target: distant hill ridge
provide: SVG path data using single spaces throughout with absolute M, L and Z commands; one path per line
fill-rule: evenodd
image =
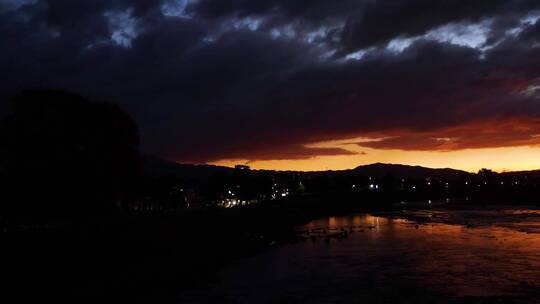
M 413 178 L 418 179 L 423 178 L 454 179 L 458 179 L 472 174 L 465 171 L 448 168 L 430 168 L 419 166 L 413 166 L 397 164 L 376 163 L 372 164 L 359 166 L 353 169 L 330 171 L 334 174 L 353 172 L 360 175 L 369 176 L 377 178 L 381 178 L 388 175 L 391 175 L 397 178 Z M 165 174 L 173 174 L 180 178 L 187 179 L 201 180 L 206 179 L 214 174 L 221 173 L 230 173 L 234 171 L 234 168 L 212 165 L 203 164 L 199 165 L 189 164 L 181 164 L 172 162 L 151 156 L 144 157 L 145 169 L 148 174 L 157 176 Z M 324 173 L 325 171 L 306 172 L 298 171 L 287 171 L 308 175 Z M 277 173 L 280 171 L 268 170 L 263 170 Z
M 152 176 L 157 176 L 167 174 L 171 174 L 183 179 L 204 180 L 214 174 L 232 172 L 234 168 L 204 164 L 181 164 L 169 161 L 153 156 L 145 156 L 143 159 L 145 171 Z
M 353 171 L 366 175 L 379 178 L 387 175 L 391 175 L 398 178 L 413 178 L 417 179 L 431 177 L 429 178 L 452 179 L 458 179 L 472 174 L 466 171 L 447 168 L 430 168 L 419 166 L 413 166 L 397 164 L 375 163 L 373 164 L 357 166 Z

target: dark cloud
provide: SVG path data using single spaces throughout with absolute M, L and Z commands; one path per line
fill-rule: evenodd
M 362 10 L 366 1 L 350 0 L 333 1 L 321 0 L 312 0 L 308 2 L 301 0 L 262 0 L 258 1 L 242 0 L 223 1 L 215 0 L 202 0 L 195 1 L 187 8 L 197 15 L 206 18 L 217 18 L 225 16 L 238 15 L 242 16 L 257 15 L 273 15 L 277 17 L 283 16 L 283 20 L 300 19 L 315 24 L 321 24 L 329 20 L 336 18 L 340 18 Z
M 540 145 L 540 119 L 507 119 L 476 122 L 459 126 L 428 131 L 426 132 L 391 131 L 386 133 L 384 138 L 376 139 L 358 143 L 359 146 L 380 149 L 392 149 L 416 151 L 451 151 L 469 149 L 521 146 L 536 146 Z
M 314 27 L 332 24 L 339 20 L 345 25 L 340 33 L 340 45 L 344 52 L 386 43 L 397 37 L 409 37 L 421 35 L 432 29 L 449 23 L 466 22 L 476 22 L 484 18 L 494 18 L 499 26 L 515 24 L 520 17 L 531 11 L 540 9 L 540 2 L 533 0 L 477 0 L 473 1 L 455 0 L 440 1 L 424 0 L 350 0 L 334 1 L 318 0 L 314 1 L 288 0 L 264 0 L 258 1 L 240 0 L 232 1 L 210 0 L 201 0 L 193 3 L 190 7 L 195 13 L 203 17 L 210 17 L 215 18 L 234 15 L 269 15 L 283 23 L 299 22 L 305 27 Z
M 534 24 L 529 26 L 524 29 L 519 38 L 520 42 L 527 44 L 526 46 L 533 46 L 536 44 L 540 43 L 540 23 L 536 23 Z
M 505 14 L 510 10 L 525 9 L 520 6 L 508 5 L 511 1 L 501 0 L 484 0 L 466 1 L 458 0 L 442 1 L 420 0 L 389 0 L 387 1 L 365 1 L 365 6 L 360 14 L 349 18 L 343 33 L 343 43 L 346 49 L 357 49 L 385 43 L 396 37 L 409 37 L 423 34 L 432 29 L 453 22 L 473 22 L 485 17 L 489 17 L 504 9 Z
M 535 144 L 536 120 L 540 115 L 536 89 L 540 75 L 539 23 L 535 23 L 533 8 L 537 7 L 537 1 L 308 1 L 219 1 L 201 0 L 197 2 L 141 1 L 26 1 L 24 5 L 0 8 L 0 38 L 6 42 L 0 50 L 0 96 L 5 100 L 20 89 L 37 86 L 64 88 L 92 97 L 116 101 L 139 122 L 144 151 L 180 161 L 211 161 L 226 158 L 262 159 L 293 159 L 324 155 L 344 155 L 352 152 L 331 148 L 306 148 L 305 144 L 326 140 L 364 136 L 377 140 L 361 144 L 367 147 L 436 150 L 491 146 Z M 417 37 L 397 50 L 386 48 L 385 43 L 396 38 L 419 36 L 447 23 L 464 25 L 460 30 L 448 29 L 434 37 Z M 522 128 L 509 128 L 497 138 L 483 132 L 474 133 L 475 127 L 486 121 L 522 122 Z M 486 42 L 474 41 L 482 34 L 466 35 L 467 25 L 487 19 L 493 20 L 480 25 Z M 344 54 L 362 48 L 362 59 L 347 59 Z M 1 102 L 0 112 L 7 102 Z

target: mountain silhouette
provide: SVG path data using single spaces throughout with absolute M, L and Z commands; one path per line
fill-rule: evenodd
M 352 170 L 353 171 L 361 175 L 379 178 L 390 175 L 396 178 L 409 178 L 418 179 L 427 178 L 451 180 L 457 180 L 465 177 L 471 175 L 471 173 L 465 171 L 448 168 L 430 168 L 419 166 L 413 166 L 397 164 L 374 163 L 372 164 L 359 166 Z
M 452 180 L 457 180 L 473 174 L 465 171 L 448 168 L 430 168 L 419 166 L 413 166 L 397 164 L 375 163 L 373 164 L 359 166 L 353 169 L 330 171 L 332 176 L 343 174 L 353 174 L 368 177 L 381 178 L 390 175 L 396 178 L 406 178 L 421 179 L 426 178 Z M 217 173 L 231 173 L 236 169 L 228 167 L 202 164 L 198 165 L 190 164 L 182 164 L 169 161 L 153 156 L 146 156 L 144 159 L 144 165 L 146 172 L 153 176 L 157 176 L 165 174 L 172 174 L 183 179 L 200 180 L 204 180 Z M 288 171 L 286 172 L 302 175 L 316 175 L 329 171 L 312 171 L 308 172 L 298 171 Z M 276 174 L 284 171 L 266 170 L 261 170 L 272 174 Z
M 229 167 L 201 164 L 197 165 L 193 164 L 182 164 L 169 161 L 153 156 L 147 156 L 149 155 L 143 157 L 144 171 L 150 176 L 172 175 L 185 180 L 200 180 L 198 181 L 207 180 L 211 175 L 222 173 L 230 173 L 234 171 L 234 169 Z

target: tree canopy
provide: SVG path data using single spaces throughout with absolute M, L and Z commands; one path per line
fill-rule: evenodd
M 138 133 L 137 126 L 130 116 L 115 105 L 102 102 L 94 102 L 73 93 L 58 90 L 42 89 L 34 89 L 21 92 L 11 100 L 11 111 L 0 123 L 0 137 L 2 141 L 0 149 L 0 177 L 4 189 L 2 207 L 4 215 L 13 216 L 51 217 L 82 216 L 106 212 L 114 207 L 116 201 L 127 196 L 135 180 L 139 170 Z

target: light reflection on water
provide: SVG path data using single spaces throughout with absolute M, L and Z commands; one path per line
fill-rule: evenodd
M 508 211 L 522 217 L 517 221 L 508 220 L 507 209 L 498 219 L 486 210 L 466 218 L 467 225 L 457 224 L 448 219 L 463 221 L 463 216 L 457 211 L 442 211 L 428 223 L 384 216 L 374 216 L 365 214 L 319 219 L 299 228 L 311 235 L 321 236 L 300 243 L 281 247 L 260 255 L 233 263 L 222 274 L 222 281 L 205 295 L 228 300 L 233 303 L 275 303 L 304 302 L 311 303 L 372 302 L 443 303 L 509 301 L 522 303 L 540 302 L 540 234 L 523 232 L 519 227 L 537 225 L 538 218 L 522 211 Z M 339 231 L 343 227 L 349 236 L 343 239 L 324 238 L 324 232 Z M 490 225 L 482 222 L 485 217 L 490 217 Z M 412 218 L 426 214 L 407 214 Z
M 363 259 L 373 257 L 377 260 L 388 258 L 389 269 L 381 269 L 389 276 L 399 276 L 405 274 L 423 286 L 437 291 L 456 296 L 488 296 L 521 295 L 530 293 L 530 289 L 540 287 L 540 235 L 513 230 L 495 225 L 470 228 L 461 225 L 434 223 L 421 225 L 416 228 L 415 223 L 406 220 L 366 215 L 357 215 L 350 217 L 332 218 L 314 221 L 307 228 L 357 225 L 376 227 L 368 232 L 351 235 L 347 241 L 335 242 L 328 245 L 336 256 L 361 254 Z M 319 250 L 322 244 L 312 244 L 312 249 Z M 351 264 L 356 264 L 356 257 L 354 257 Z

